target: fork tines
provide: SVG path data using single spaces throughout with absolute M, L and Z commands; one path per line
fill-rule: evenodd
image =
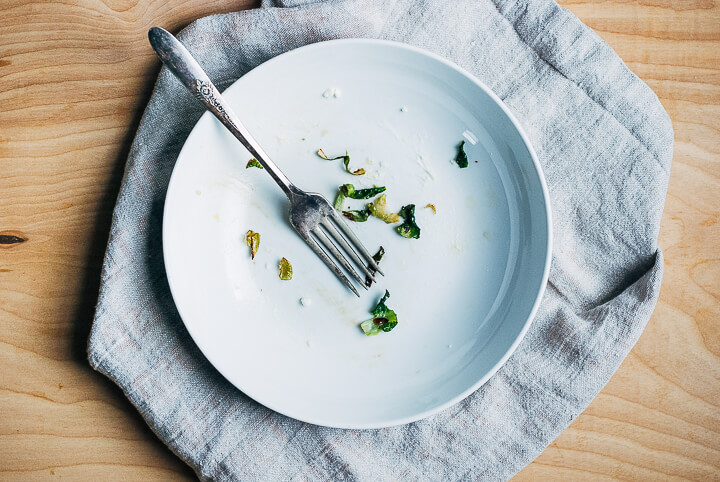
M 338 213 L 335 211 L 322 218 L 314 228 L 307 232 L 300 234 L 306 242 L 344 284 L 359 297 L 359 292 L 337 263 L 366 290 L 365 280 L 345 255 L 343 251 L 351 258 L 355 265 L 367 276 L 374 280 L 375 271 L 383 275 L 378 265 L 360 241 L 345 223 Z

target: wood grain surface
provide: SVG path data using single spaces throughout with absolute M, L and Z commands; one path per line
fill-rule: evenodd
M 114 385 L 88 367 L 85 352 L 110 220 L 128 149 L 159 67 L 146 41 L 145 31 L 156 23 L 175 31 L 200 16 L 253 6 L 252 0 L 35 0 L 0 0 L 0 480 L 24 480 L 60 478 L 87 480 L 193 480 L 194 474 L 157 439 Z M 664 479 L 720 480 L 720 158 L 720 6 L 713 0 L 565 1 L 560 2 L 598 32 L 657 93 L 674 122 L 675 152 L 660 238 L 667 262 L 660 302 L 643 336 L 611 381 L 589 407 L 541 456 L 515 477 L 519 480 L 633 480 Z

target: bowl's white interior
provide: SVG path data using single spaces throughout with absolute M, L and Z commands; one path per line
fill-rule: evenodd
M 332 201 L 338 185 L 352 182 L 357 188 L 384 184 L 391 209 L 414 202 L 421 239 L 407 240 L 376 218 L 352 227 L 373 253 L 381 244 L 387 252 L 381 264 L 386 274 L 361 300 L 345 289 L 294 232 L 287 222 L 287 199 L 264 171 L 244 168 L 250 154 L 208 113 L 197 123 L 178 160 L 167 196 L 164 220 L 165 263 L 175 302 L 192 337 L 215 367 L 242 391 L 271 408 L 304 421 L 338 427 L 379 427 L 415 420 L 460 400 L 487 379 L 504 361 L 524 332 L 545 284 L 550 244 L 547 198 L 539 169 L 524 138 L 496 99 L 471 78 L 444 61 L 413 48 L 387 42 L 348 40 L 312 45 L 275 58 L 241 78 L 224 94 L 239 116 L 285 173 L 301 188 L 323 194 Z M 386 304 L 396 310 L 400 322 L 394 331 L 367 338 L 357 327 L 387 288 L 392 295 Z M 319 147 L 332 156 L 350 151 L 352 168 L 365 167 L 366 176 L 351 176 L 343 171 L 341 161 L 324 161 L 314 154 Z M 261 234 L 261 247 L 253 262 L 243 238 L 249 228 Z M 459 142 L 464 139 L 471 166 L 463 170 L 452 162 Z M 293 263 L 293 281 L 280 281 L 276 265 L 283 255 Z M 328 89 L 339 89 L 339 97 L 321 95 Z M 437 215 L 423 206 L 434 203 Z M 310 301 L 309 307 L 299 304 L 300 297 Z

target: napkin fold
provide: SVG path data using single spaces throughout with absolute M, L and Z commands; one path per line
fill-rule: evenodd
M 90 365 L 119 385 L 156 434 L 204 480 L 422 480 L 507 479 L 535 458 L 598 394 L 638 339 L 657 301 L 664 261 L 656 242 L 669 174 L 673 137 L 670 121 L 654 93 L 625 66 L 609 46 L 573 15 L 550 0 L 339 0 L 333 1 L 265 0 L 261 9 L 200 18 L 178 35 L 222 90 L 251 69 L 278 54 L 316 41 L 349 37 L 380 38 L 404 42 L 435 52 L 470 71 L 503 99 L 527 131 L 545 172 L 554 215 L 554 249 L 549 283 L 532 326 L 513 356 L 486 384 L 462 402 L 426 420 L 392 428 L 360 431 L 324 428 L 296 421 L 265 408 L 230 385 L 205 359 L 184 328 L 171 297 L 164 270 L 161 241 L 162 209 L 171 171 L 185 139 L 204 110 L 163 67 L 131 148 L 115 211 L 102 274 L 100 294 L 88 348 Z

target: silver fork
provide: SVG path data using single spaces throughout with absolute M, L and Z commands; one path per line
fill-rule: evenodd
M 154 26 L 148 33 L 150 43 L 160 59 L 191 92 L 205 105 L 260 163 L 282 189 L 290 201 L 290 223 L 296 231 L 344 284 L 359 297 L 359 292 L 343 272 L 338 263 L 366 290 L 365 280 L 353 267 L 342 251 L 348 254 L 353 261 L 370 279 L 374 279 L 374 271 L 383 274 L 379 267 L 367 250 L 347 226 L 342 218 L 328 201 L 320 194 L 304 192 L 291 183 L 274 162 L 268 156 L 232 111 L 208 76 L 180 41 L 164 29 Z

